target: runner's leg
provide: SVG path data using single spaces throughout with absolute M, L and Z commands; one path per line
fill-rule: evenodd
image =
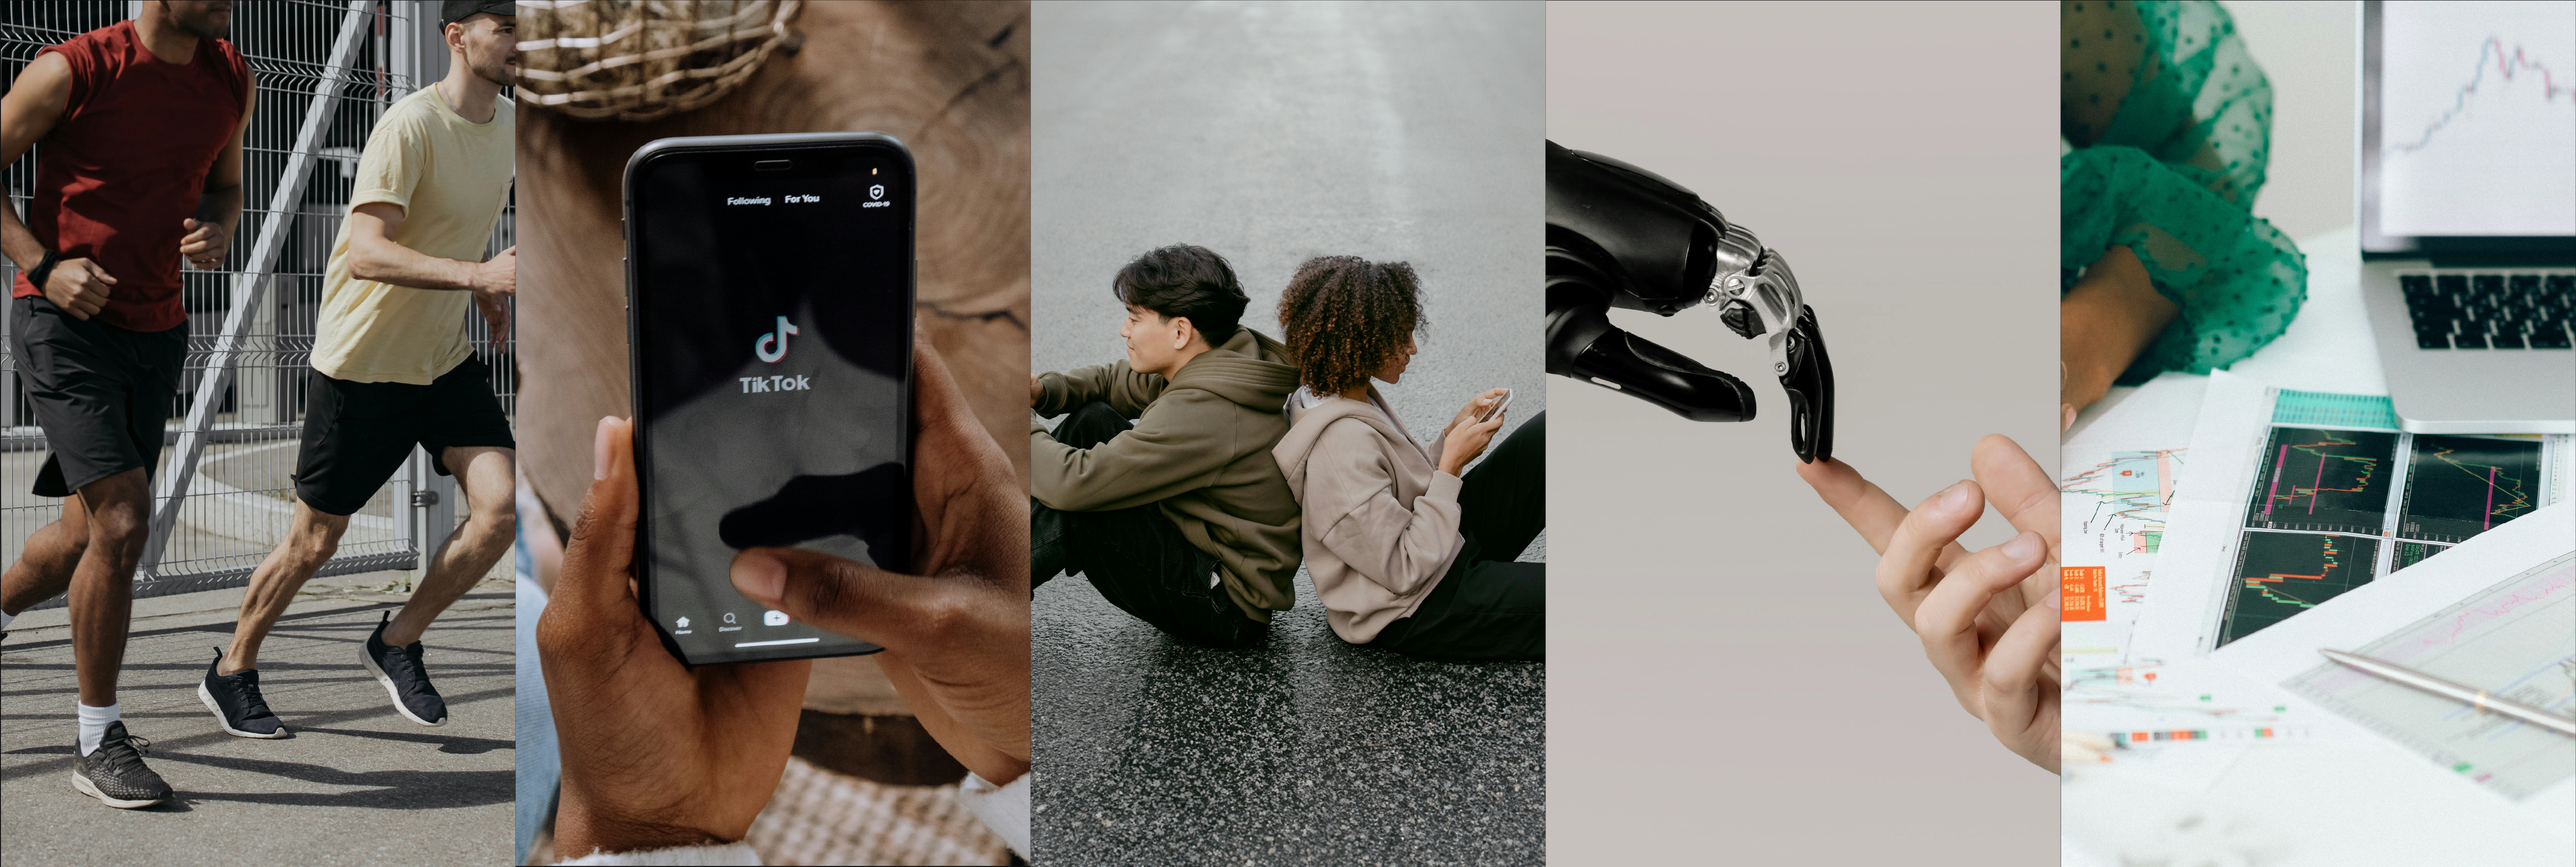
M 60 516 L 28 537 L 21 555 L 0 578 L 0 612 L 14 616 L 35 605 L 65 592 L 71 585 L 76 568 L 88 544 L 89 530 L 86 511 L 79 496 L 62 499 Z
M 254 571 L 239 614 L 229 648 L 216 673 L 227 676 L 246 669 L 255 669 L 261 644 L 302 587 L 335 553 L 336 545 L 348 525 L 349 517 L 320 512 L 298 499 L 287 535 Z
M 470 509 L 468 519 L 451 533 L 433 556 L 430 566 L 404 607 L 383 631 L 384 642 L 402 648 L 416 641 L 435 618 L 478 583 L 514 542 L 515 532 L 514 449 L 477 446 L 456 446 L 443 449 L 442 460 L 456 479 Z
M 139 468 L 120 472 L 81 487 L 77 492 L 87 514 L 89 538 L 70 585 L 68 598 L 80 703 L 94 708 L 115 705 L 118 679 L 130 624 L 133 573 L 148 534 L 150 493 L 145 471 Z

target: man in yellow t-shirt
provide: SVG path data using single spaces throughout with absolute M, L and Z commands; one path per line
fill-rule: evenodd
M 434 457 L 437 472 L 456 476 L 470 515 L 439 547 L 400 614 L 387 616 L 362 644 L 361 664 L 387 690 L 396 711 L 422 726 L 443 724 L 447 709 L 422 667 L 420 637 L 427 625 L 489 571 L 514 540 L 514 441 L 485 364 L 472 355 L 466 336 L 469 312 L 478 308 L 497 334 L 507 329 L 505 298 L 515 294 L 515 248 L 484 262 L 482 253 L 508 197 L 514 172 L 514 105 L 499 93 L 516 75 L 515 5 L 498 0 L 445 0 L 441 15 L 450 64 L 445 78 L 394 103 L 372 131 L 359 162 L 351 205 L 329 262 L 308 383 L 308 407 L 295 479 L 296 503 L 289 534 L 254 571 L 228 653 L 219 650 L 198 692 L 227 734 L 274 739 L 288 734 L 260 693 L 256 665 L 260 643 L 299 589 L 331 556 L 350 519 L 407 459 L 415 443 Z

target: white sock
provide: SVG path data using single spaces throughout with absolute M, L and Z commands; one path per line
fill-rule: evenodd
M 106 726 L 121 719 L 121 702 L 104 707 L 94 707 L 83 704 L 77 704 L 79 723 L 78 742 L 80 755 L 86 756 L 94 752 L 101 744 Z
M 8 626 L 14 619 L 14 615 L 9 614 L 4 611 L 0 611 L 0 630 L 6 630 Z

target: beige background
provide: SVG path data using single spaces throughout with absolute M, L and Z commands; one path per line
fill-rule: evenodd
M 2053 864 L 2059 841 L 2056 778 L 2007 752 L 1957 703 L 1870 582 L 1876 556 L 1794 475 L 1783 396 L 1758 344 L 1727 333 L 1712 309 L 1693 309 L 1669 319 L 1614 310 L 1615 323 L 1751 382 L 1762 405 L 1751 424 L 1697 424 L 1599 387 L 1550 376 L 1552 577 L 1549 698 L 1550 854 L 1557 863 Z M 2056 460 L 2056 6 L 2052 4 L 1549 5 L 1548 132 L 1557 143 L 1630 161 L 1690 187 L 1792 261 L 1831 347 L 1840 389 L 1837 454 L 1909 504 L 1966 475 L 1968 448 L 1986 432 L 2012 435 L 2053 471 Z M 1992 516 L 1966 540 L 1980 548 L 2009 538 Z
M 2262 66 L 2275 94 L 2268 180 L 2252 209 L 2293 238 L 2306 238 L 2354 224 L 2358 111 L 2360 14 L 2359 3 L 2303 0 L 2254 0 L 2221 4 L 2231 13 L 2251 56 Z

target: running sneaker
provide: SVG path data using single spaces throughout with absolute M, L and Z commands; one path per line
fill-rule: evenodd
M 287 737 L 289 733 L 265 702 L 259 686 L 257 669 L 246 669 L 232 675 L 219 675 L 218 671 L 223 655 L 221 648 L 216 648 L 216 655 L 198 689 L 200 700 L 214 715 L 225 732 L 238 737 L 272 739 Z
M 423 726 L 439 726 L 446 721 L 447 711 L 442 698 L 431 683 L 422 661 L 423 645 L 417 641 L 402 647 L 393 647 L 382 641 L 382 634 L 391 619 L 387 611 L 377 627 L 362 644 L 362 662 L 387 691 L 398 711 L 404 716 Z
M 82 793 L 97 798 L 111 807 L 133 809 L 162 803 L 173 799 L 175 794 L 161 777 L 144 765 L 141 758 L 150 745 L 149 740 L 128 734 L 122 720 L 109 722 L 97 749 L 85 756 L 77 756 L 73 773 L 75 788 Z

